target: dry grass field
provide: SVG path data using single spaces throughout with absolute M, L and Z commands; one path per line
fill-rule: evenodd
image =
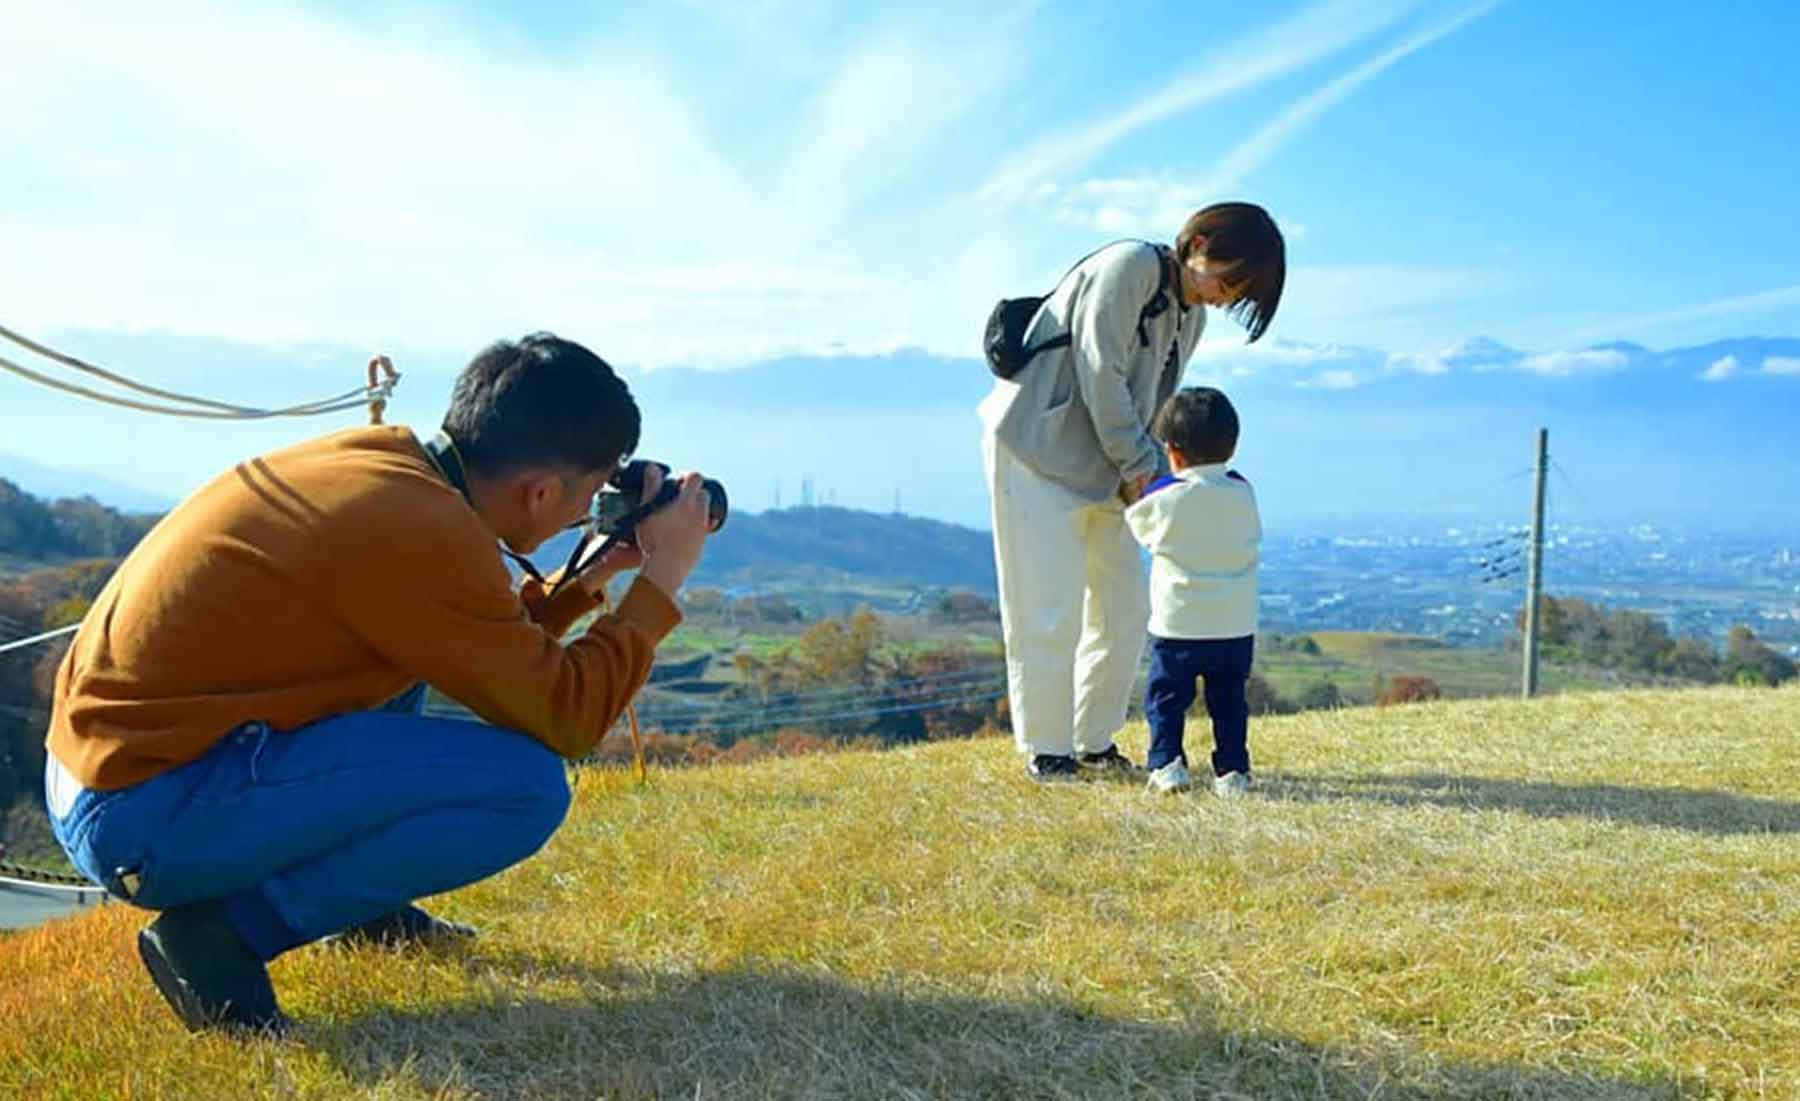
M 994 739 L 657 774 L 641 789 L 620 772 L 584 772 L 570 821 L 542 854 L 503 876 L 432 903 L 442 913 L 483 926 L 475 945 L 438 955 L 313 945 L 275 963 L 275 983 L 299 1028 L 285 1041 L 186 1036 L 145 979 L 130 947 L 143 916 L 118 905 L 0 940 L 0 1098 L 695 1098 L 884 1097 L 1581 1098 L 1800 1097 L 1800 690 L 1705 689 L 1450 703 L 1302 714 L 1253 724 L 1260 792 L 1239 804 L 1201 796 L 1156 799 L 1124 783 L 1034 788 L 1007 743 Z

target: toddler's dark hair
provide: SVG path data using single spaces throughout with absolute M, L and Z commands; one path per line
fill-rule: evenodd
M 1151 431 L 1156 439 L 1181 451 L 1189 461 L 1197 464 L 1225 462 L 1235 453 L 1240 429 L 1238 416 L 1231 402 L 1222 391 L 1212 387 L 1188 387 L 1178 390 L 1165 401 L 1153 419 Z

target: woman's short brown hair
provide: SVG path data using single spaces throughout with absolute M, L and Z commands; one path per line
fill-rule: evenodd
M 1226 202 L 1209 205 L 1189 217 L 1174 241 L 1178 258 L 1186 262 L 1197 238 L 1205 238 L 1204 258 L 1236 265 L 1225 277 L 1227 283 L 1242 288 L 1239 297 L 1226 311 L 1247 328 L 1250 343 L 1259 339 L 1272 321 L 1280 301 L 1285 280 L 1285 241 L 1271 216 L 1260 206 L 1243 202 Z

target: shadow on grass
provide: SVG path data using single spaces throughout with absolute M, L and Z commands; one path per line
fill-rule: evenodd
M 1261 797 L 1301 802 L 1352 800 L 1399 806 L 1431 805 L 1453 809 L 1513 811 L 1548 818 L 1583 817 L 1599 821 L 1668 828 L 1716 836 L 1800 832 L 1800 804 L 1726 792 L 1680 788 L 1642 788 L 1603 784 L 1561 784 L 1433 773 L 1398 775 L 1313 776 L 1273 773 L 1257 776 Z
M 1434 1098 L 1493 1097 L 1662 1098 L 1680 1096 L 1680 1084 L 1666 1079 L 1630 1081 L 1534 1068 L 1447 1065 L 1417 1057 L 1377 1057 L 1322 1048 L 1284 1036 L 1234 1031 L 1203 1014 L 1180 1024 L 1151 1024 L 1102 1016 L 1055 997 L 1018 1002 L 858 985 L 826 975 L 789 970 L 744 969 L 701 975 L 598 969 L 572 986 L 520 997 L 544 976 L 545 961 L 470 957 L 466 963 L 496 985 L 490 998 L 449 1009 L 380 1011 L 341 1023 L 307 1027 L 304 1040 L 371 1092 L 405 1081 L 427 1092 L 500 1098 L 561 1097 L 1181 1097 Z M 581 969 L 557 963 L 550 972 L 566 980 Z

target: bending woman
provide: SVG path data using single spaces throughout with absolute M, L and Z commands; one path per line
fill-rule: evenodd
M 1083 770 L 1135 770 L 1113 743 L 1122 726 L 1147 630 L 1148 602 L 1141 558 L 1123 520 L 1123 510 L 1161 470 L 1164 456 L 1147 429 L 1156 408 L 1175 389 L 1205 325 L 1205 306 L 1224 310 L 1247 327 L 1251 343 L 1263 336 L 1275 314 L 1285 281 L 1285 247 L 1281 233 L 1265 209 L 1234 201 L 1208 206 L 1189 217 L 1171 247 L 1130 240 L 1111 244 L 1080 262 L 1045 300 L 1025 335 L 1028 348 L 1067 334 L 1068 343 L 1038 353 L 1012 380 L 1000 380 L 979 408 L 991 507 L 1013 730 L 1030 776 L 1041 781 L 1076 779 Z

